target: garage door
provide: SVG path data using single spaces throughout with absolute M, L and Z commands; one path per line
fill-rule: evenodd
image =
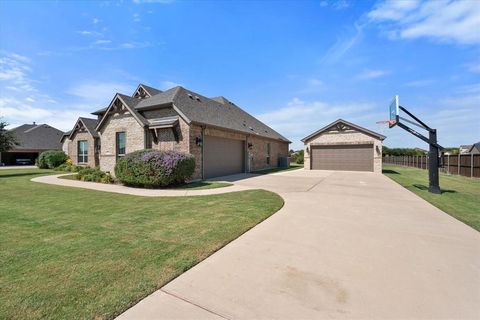
M 360 145 L 340 145 L 318 146 L 311 146 L 311 168 L 319 170 L 337 170 L 360 171 L 373 171 L 373 144 L 364 144 Z
M 204 168 L 205 178 L 209 178 L 245 172 L 244 171 L 244 156 L 245 148 L 244 141 L 208 136 L 204 136 Z

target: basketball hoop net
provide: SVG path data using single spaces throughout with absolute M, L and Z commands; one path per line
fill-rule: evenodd
M 396 121 L 394 120 L 379 120 L 381 121 L 377 121 L 376 123 L 378 127 L 378 131 L 381 131 L 379 132 L 384 133 L 386 128 L 385 124 L 386 125 L 390 126 L 396 123 Z

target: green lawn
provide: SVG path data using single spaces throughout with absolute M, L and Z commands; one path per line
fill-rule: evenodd
M 0 319 L 72 319 L 113 318 L 149 294 L 274 213 L 282 207 L 283 201 L 279 195 L 263 190 L 252 190 L 211 196 L 163 198 L 139 197 L 42 184 L 29 181 L 33 177 L 57 172 L 34 169 L 0 170 Z
M 251 173 L 258 174 L 269 174 L 284 171 L 288 171 L 300 169 L 305 167 L 304 166 L 303 164 L 292 163 L 291 162 L 290 167 L 286 168 L 277 167 L 254 171 L 254 172 Z
M 460 176 L 440 174 L 440 183 L 442 194 L 440 195 L 433 194 L 428 192 L 428 171 L 420 169 L 388 165 L 384 165 L 383 169 L 384 174 L 409 190 L 413 192 L 440 209 L 477 230 L 480 231 L 480 180 Z
M 231 186 L 234 184 L 226 182 L 206 181 L 195 181 L 197 182 L 193 182 L 183 185 L 173 187 L 169 189 L 179 189 L 198 190 L 213 189 Z M 73 180 L 77 180 L 76 178 L 76 174 L 70 174 L 72 175 L 67 175 L 59 177 L 61 179 Z

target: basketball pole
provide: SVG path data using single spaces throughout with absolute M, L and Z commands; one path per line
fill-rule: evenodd
M 398 120 L 402 119 L 407 120 L 402 118 L 397 115 L 397 121 L 396 125 L 424 141 L 429 144 L 428 165 L 429 183 L 428 192 L 436 194 L 441 194 L 441 190 L 439 184 L 439 156 L 440 152 L 443 148 L 437 142 L 437 130 L 429 127 L 419 119 L 403 107 L 399 105 L 399 109 L 403 111 L 417 122 L 416 124 L 411 121 L 407 121 L 428 131 L 430 136 L 427 138 L 418 132 L 407 126 Z

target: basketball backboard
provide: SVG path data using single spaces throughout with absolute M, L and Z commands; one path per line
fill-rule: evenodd
M 390 119 L 389 126 L 391 128 L 393 127 L 398 123 L 399 119 L 399 96 L 397 95 L 395 95 L 391 101 L 389 107 L 389 114 L 390 112 L 389 121 Z

